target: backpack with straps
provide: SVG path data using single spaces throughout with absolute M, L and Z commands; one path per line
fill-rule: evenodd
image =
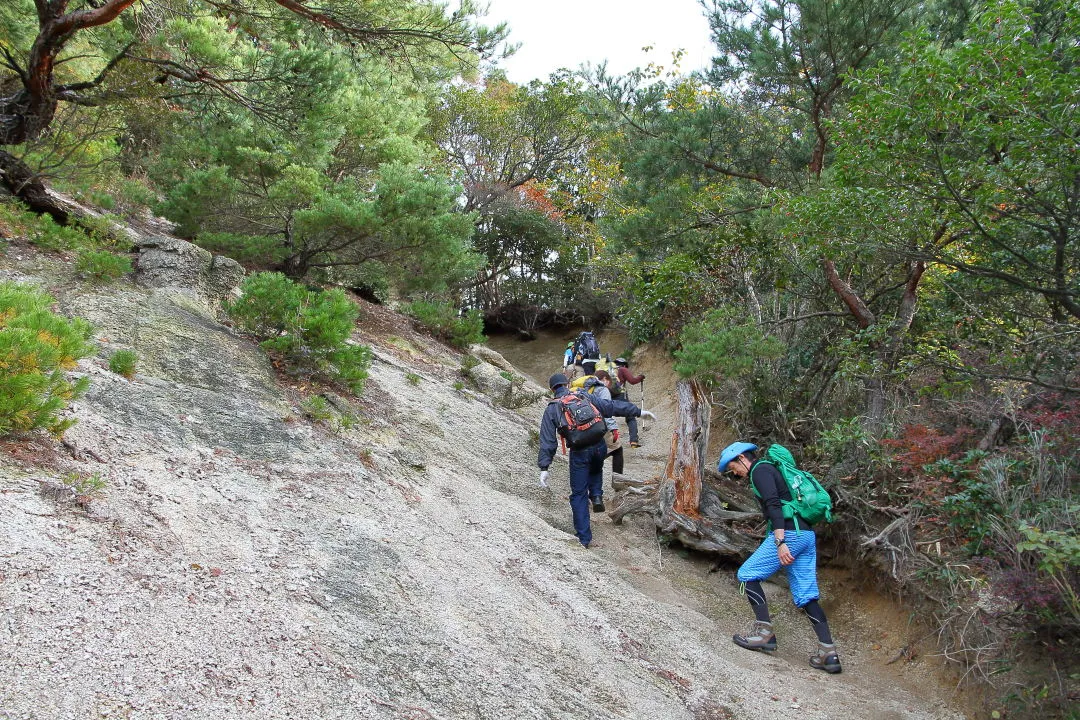
M 593 445 L 601 441 L 607 430 L 602 414 L 583 391 L 575 390 L 551 401 L 558 404 L 558 412 L 556 418 L 556 431 L 571 449 L 579 449 Z
M 591 359 L 599 359 L 600 355 L 599 345 L 592 332 L 588 331 L 582 331 L 579 335 L 576 341 L 575 352 L 575 356 L 580 355 L 582 359 L 588 360 Z
M 767 450 L 763 458 L 753 465 L 764 462 L 773 465 L 785 480 L 792 500 L 781 500 L 784 518 L 793 520 L 798 531 L 800 518 L 812 526 L 822 521 L 832 522 L 832 500 L 827 491 L 812 474 L 797 467 L 793 456 L 787 448 L 778 444 L 772 444 Z M 751 481 L 751 487 L 755 495 L 760 499 L 760 495 Z

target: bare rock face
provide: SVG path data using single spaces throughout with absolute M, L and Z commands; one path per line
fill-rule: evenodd
M 140 254 L 136 274 L 137 281 L 144 286 L 158 288 L 171 287 L 192 290 L 211 299 L 222 299 L 240 283 L 245 273 L 240 264 L 229 258 L 215 255 L 186 241 L 174 237 L 156 235 L 138 240 Z
M 517 373 L 519 371 L 498 352 L 483 345 L 476 344 L 469 346 L 469 353 L 477 357 L 487 363 L 494 366 L 500 370 Z
M 493 364 L 489 359 L 490 355 L 479 364 L 468 371 L 468 376 L 480 391 L 497 402 L 509 407 L 523 407 L 539 400 L 547 391 L 520 373 L 510 370 L 500 369 L 500 365 Z

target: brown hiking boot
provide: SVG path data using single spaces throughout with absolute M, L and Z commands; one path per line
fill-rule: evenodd
M 825 644 L 819 642 L 818 650 L 815 654 L 810 656 L 809 661 L 810 666 L 816 669 L 820 669 L 832 674 L 840 673 L 842 669 L 834 644 Z
M 771 623 L 762 621 L 754 621 L 744 635 L 733 635 L 733 642 L 741 647 L 753 650 L 768 651 L 773 651 L 777 649 L 777 644 Z

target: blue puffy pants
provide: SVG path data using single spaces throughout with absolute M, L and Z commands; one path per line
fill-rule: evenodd
M 593 446 L 569 451 L 569 476 L 571 492 L 569 498 L 576 535 L 583 545 L 589 545 L 592 540 L 590 517 L 590 502 L 594 499 L 598 500 L 602 498 L 603 490 L 603 467 L 607 452 L 606 443 L 602 440 Z
M 763 581 L 783 567 L 787 575 L 794 604 L 801 608 L 819 597 L 816 566 L 816 536 L 813 530 L 796 531 L 785 531 L 785 539 L 789 550 L 795 559 L 793 564 L 785 567 L 780 564 L 772 534 L 768 533 L 761 545 L 743 564 L 737 572 L 737 579 L 743 583 L 751 581 Z

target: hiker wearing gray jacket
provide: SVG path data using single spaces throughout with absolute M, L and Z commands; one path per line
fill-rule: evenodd
M 606 417 L 605 422 L 609 432 L 605 437 L 607 448 L 607 457 L 612 458 L 612 469 L 614 473 L 622 474 L 624 467 L 624 457 L 620 434 L 616 421 L 613 417 Z M 614 399 L 610 391 L 612 379 L 609 373 L 604 370 L 597 370 L 594 375 L 594 382 L 586 381 L 585 388 L 595 397 L 608 400 Z M 636 418 L 627 418 L 628 422 Z M 626 398 L 617 398 L 623 400 Z

